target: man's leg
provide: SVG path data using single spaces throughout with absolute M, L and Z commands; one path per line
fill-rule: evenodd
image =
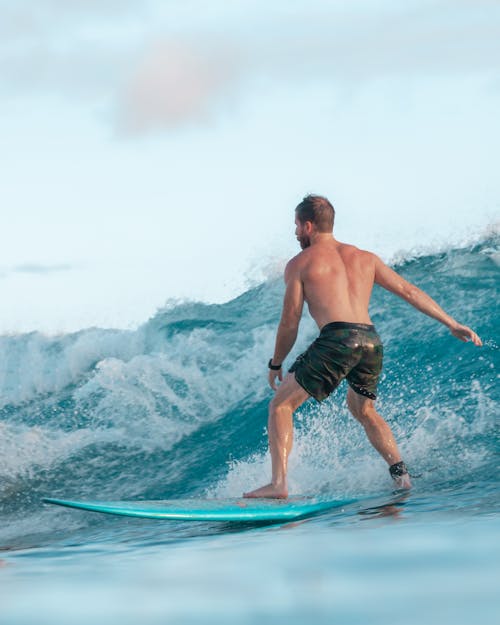
M 288 458 L 292 448 L 293 438 L 293 413 L 310 395 L 296 382 L 294 373 L 288 373 L 279 387 L 269 407 L 268 429 L 269 445 L 272 462 L 272 478 L 271 483 L 250 492 L 244 493 L 244 497 L 256 498 L 260 497 L 273 498 L 284 498 L 288 497 L 287 472 Z
M 391 430 L 389 426 L 375 408 L 374 401 L 355 392 L 350 387 L 347 394 L 347 402 L 349 409 L 355 418 L 362 424 L 369 439 L 374 448 L 380 453 L 389 466 L 401 462 L 401 456 Z M 407 472 L 396 479 L 396 484 L 402 488 L 411 488 L 411 482 Z

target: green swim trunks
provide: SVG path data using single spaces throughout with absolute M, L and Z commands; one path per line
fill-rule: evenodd
M 374 400 L 376 396 L 378 379 L 382 369 L 383 347 L 380 338 L 373 325 L 347 322 L 334 322 L 324 325 L 317 339 L 299 356 L 288 371 L 295 373 L 295 378 L 307 393 L 319 401 L 323 401 L 340 383 L 345 377 L 352 389 L 357 393 Z

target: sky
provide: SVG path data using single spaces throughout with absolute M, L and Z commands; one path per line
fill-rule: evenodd
M 285 260 L 300 251 L 294 236 L 294 207 L 309 192 L 324 194 L 336 205 L 336 237 L 374 251 L 388 261 L 413 250 L 454 244 L 485 231 L 499 221 L 500 69 L 500 1 L 484 0 L 327 1 L 305 0 L 262 1 L 144 0 L 0 0 L 0 288 L 3 300 L 0 333 L 40 331 L 52 334 L 92 326 L 132 328 L 147 320 L 159 308 L 185 298 L 222 303 L 283 268 Z

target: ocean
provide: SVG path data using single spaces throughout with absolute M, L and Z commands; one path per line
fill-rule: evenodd
M 127 623 L 352 624 L 496 624 L 500 622 L 499 405 L 500 318 L 498 309 L 500 277 L 500 236 L 492 234 L 469 244 L 400 257 L 394 268 L 425 290 L 459 321 L 471 326 L 485 342 L 481 349 L 454 339 L 447 329 L 376 286 L 369 311 L 386 348 L 377 406 L 393 430 L 415 484 L 407 494 L 395 492 L 384 462 L 370 446 L 360 425 L 347 413 L 344 382 L 324 404 L 310 399 L 295 415 L 295 446 L 290 459 L 290 493 L 356 500 L 352 503 L 300 522 L 277 524 L 154 521 L 101 515 L 42 504 L 42 496 L 81 499 L 164 499 L 194 497 L 234 497 L 265 482 L 270 474 L 266 432 L 267 407 L 273 391 L 267 386 L 267 363 L 273 349 L 283 293 L 282 278 L 270 278 L 223 305 L 173 301 L 134 331 L 92 328 L 53 337 L 36 332 L 0 336 L 0 624 Z M 317 335 L 317 328 L 305 312 L 297 343 L 286 365 Z

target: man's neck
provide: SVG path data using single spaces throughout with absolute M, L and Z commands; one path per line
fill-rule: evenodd
M 323 232 L 317 232 L 310 235 L 310 240 L 311 246 L 319 244 L 319 243 L 336 242 L 335 238 L 333 237 L 332 233 L 328 232 L 327 233 Z

